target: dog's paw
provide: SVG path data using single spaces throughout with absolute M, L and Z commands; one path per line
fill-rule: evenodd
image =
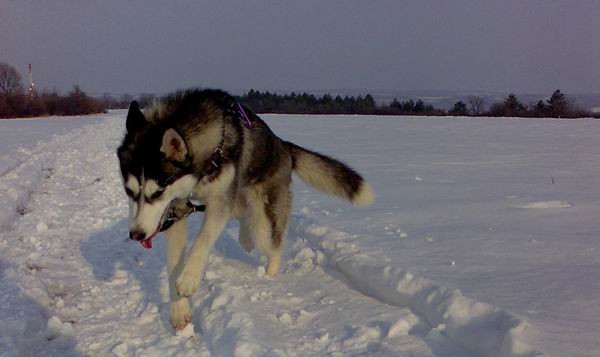
M 272 278 L 276 277 L 278 274 L 280 269 L 281 261 L 281 257 L 279 256 L 272 256 L 274 257 L 269 257 L 267 265 L 266 272 L 267 277 Z
M 183 330 L 192 320 L 192 313 L 187 299 L 180 299 L 177 301 L 171 303 L 170 310 L 170 321 L 175 330 Z
M 176 286 L 177 292 L 180 297 L 189 297 L 198 290 L 200 282 L 200 278 L 196 275 L 198 274 L 186 273 L 185 269 L 178 278 L 176 282 Z

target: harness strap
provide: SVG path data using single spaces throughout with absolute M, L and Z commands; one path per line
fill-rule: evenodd
M 241 114 L 245 125 L 248 129 L 252 129 L 253 128 L 253 124 L 252 122 L 247 115 L 243 107 L 240 103 L 236 101 L 235 103 L 237 106 Z

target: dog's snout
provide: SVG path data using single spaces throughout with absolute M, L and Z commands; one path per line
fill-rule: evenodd
M 146 235 L 145 234 L 145 233 L 137 231 L 132 231 L 134 232 L 130 232 L 129 235 L 131 240 L 140 241 L 144 239 Z

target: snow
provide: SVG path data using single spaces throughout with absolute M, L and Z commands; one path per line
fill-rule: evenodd
M 0 245 L 0 356 L 41 355 L 59 356 L 82 355 L 148 356 L 271 355 L 535 356 L 543 352 L 558 356 L 599 356 L 597 341 L 600 331 L 600 268 L 599 216 L 600 123 L 592 120 L 553 120 L 265 115 L 274 132 L 298 144 L 339 157 L 366 175 L 378 199 L 371 208 L 357 208 L 316 192 L 295 181 L 295 203 L 281 276 L 272 279 L 265 276 L 264 261 L 256 254 L 246 254 L 237 242 L 238 224 L 230 223 L 216 246 L 200 289 L 192 298 L 193 322 L 176 334 L 168 323 L 168 292 L 163 239 L 157 239 L 153 250 L 146 250 L 127 239 L 127 207 L 115 153 L 123 132 L 125 111 L 118 111 L 105 115 L 79 118 L 66 128 L 63 120 L 10 121 L 10 131 L 0 122 L 2 142 L 15 131 L 26 132 L 25 139 L 33 144 L 20 149 L 12 144 L 0 145 L 1 172 Z M 198 229 L 202 215 L 195 215 L 190 225 L 192 233 Z
M 378 198 L 376 205 L 367 210 L 358 210 L 314 193 L 303 185 L 297 185 L 296 204 L 304 208 L 303 215 L 316 220 L 323 226 L 350 233 L 349 243 L 355 243 L 363 252 L 420 277 L 425 277 L 450 289 L 459 288 L 465 296 L 506 309 L 519 316 L 534 328 L 533 344 L 554 355 L 599 356 L 597 338 L 600 334 L 600 285 L 595 283 L 600 279 L 599 261 L 600 243 L 597 239 L 600 193 L 598 189 L 600 173 L 600 122 L 593 120 L 538 120 L 479 118 L 451 118 L 319 117 L 291 116 L 280 118 L 274 116 L 269 121 L 274 131 L 284 133 L 289 140 L 338 157 L 352 164 L 369 179 Z M 303 131 L 306 121 L 319 120 L 319 130 Z M 323 209 L 334 213 L 328 216 L 320 214 Z
M 572 206 L 570 203 L 561 201 L 546 201 L 542 202 L 535 202 L 524 205 L 523 208 L 543 209 L 554 208 L 566 208 Z
M 75 129 L 100 122 L 110 114 L 105 115 L 81 116 L 53 116 L 42 118 L 34 118 L 4 119 L 0 120 L 0 131 L 2 134 L 2 141 L 0 144 L 0 153 L 6 153 L 21 148 L 31 149 L 35 147 L 38 142 L 43 142 L 51 140 L 54 136 L 67 133 Z

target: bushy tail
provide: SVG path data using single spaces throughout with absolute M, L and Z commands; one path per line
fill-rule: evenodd
M 330 157 L 305 149 L 287 141 L 286 143 L 291 151 L 293 163 L 293 168 L 297 175 L 306 183 L 318 190 L 347 200 L 358 206 L 367 206 L 372 204 L 375 200 L 373 192 L 369 184 L 355 171 L 343 163 Z

